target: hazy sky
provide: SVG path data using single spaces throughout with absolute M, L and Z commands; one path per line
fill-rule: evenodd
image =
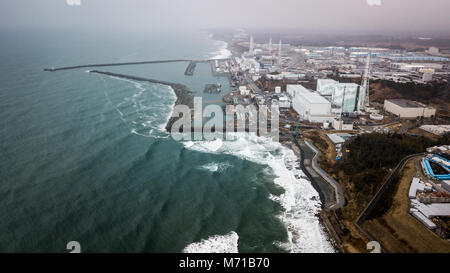
M 291 28 L 317 31 L 362 32 L 367 31 L 381 34 L 386 31 L 411 31 L 420 33 L 435 32 L 441 32 L 450 33 L 450 0 L 0 0 L 0 26 L 5 28 L 16 27 L 132 27 L 159 28 L 167 27 L 172 28 L 221 28 L 228 27 L 259 28 Z M 82 1 L 80 6 L 70 6 L 68 2 Z M 367 2 L 378 2 L 382 4 L 370 6 Z

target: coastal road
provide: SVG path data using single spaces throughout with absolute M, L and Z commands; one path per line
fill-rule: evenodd
M 327 182 L 333 187 L 335 195 L 335 198 L 336 202 L 332 205 L 328 207 L 331 209 L 337 209 L 343 207 L 345 204 L 345 200 L 342 188 L 339 183 L 330 176 L 322 169 L 317 165 L 317 159 L 321 154 L 321 153 L 314 145 L 309 142 L 305 140 L 305 144 L 312 150 L 314 151 L 315 155 L 313 158 L 312 162 L 312 166 L 315 171 Z

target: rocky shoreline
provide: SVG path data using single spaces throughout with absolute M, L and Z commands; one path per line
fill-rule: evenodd
M 173 90 L 175 93 L 177 98 L 175 103 L 174 106 L 175 107 L 178 105 L 185 105 L 189 107 L 191 109 L 193 109 L 193 98 L 192 93 L 188 88 L 187 86 L 180 84 L 175 84 L 177 83 L 169 85 Z M 173 117 L 171 116 L 168 121 L 165 127 L 166 131 L 169 132 L 173 124 L 179 117 Z

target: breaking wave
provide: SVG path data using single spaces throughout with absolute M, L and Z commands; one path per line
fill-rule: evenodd
M 223 59 L 231 57 L 232 53 L 231 52 L 228 48 L 228 43 L 227 43 L 223 41 L 216 41 L 219 45 L 219 50 L 215 51 L 210 54 L 210 56 L 213 56 L 209 58 L 213 59 Z
M 334 252 L 334 248 L 329 240 L 327 235 L 319 221 L 318 214 L 321 209 L 321 203 L 319 195 L 312 185 L 310 181 L 306 179 L 303 173 L 299 168 L 297 158 L 293 151 L 276 142 L 264 137 L 259 137 L 253 134 L 243 133 L 234 133 L 235 140 L 195 141 L 189 141 L 183 142 L 185 148 L 201 152 L 210 153 L 222 153 L 231 155 L 260 164 L 269 166 L 277 177 L 274 182 L 283 188 L 285 192 L 279 196 L 271 195 L 270 199 L 281 204 L 285 211 L 279 216 L 281 220 L 285 225 L 288 232 L 289 238 L 287 243 L 274 242 L 274 244 L 281 245 L 288 251 L 304 253 L 311 252 Z
M 145 137 L 167 138 L 169 136 L 165 129 L 165 127 L 172 114 L 175 104 L 177 98 L 173 89 L 169 86 L 157 84 L 144 83 L 112 76 L 108 78 L 125 82 L 127 90 L 131 84 L 133 90 L 129 96 L 117 96 L 117 94 L 109 94 L 107 91 L 106 81 L 102 78 L 105 84 L 105 95 L 107 99 L 115 108 L 123 122 L 129 126 L 131 133 Z
M 238 253 L 238 241 L 239 237 L 236 232 L 233 231 L 225 235 L 217 235 L 204 239 L 199 242 L 194 243 L 190 244 L 183 249 L 182 253 Z
M 218 163 L 214 162 L 213 163 L 209 163 L 199 167 L 199 169 L 204 170 L 206 170 L 212 172 L 216 172 L 220 173 L 233 166 L 230 163 L 226 162 L 222 162 Z

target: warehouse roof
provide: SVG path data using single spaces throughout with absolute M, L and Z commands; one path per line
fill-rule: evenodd
M 299 95 L 309 103 L 312 104 L 330 104 L 330 102 L 323 97 L 317 93 L 311 91 L 307 89 L 301 85 L 288 85 L 295 90 L 295 93 Z
M 336 134 L 327 134 L 327 135 L 331 141 L 335 144 L 340 144 L 345 143 L 345 139 L 342 137 Z
M 386 101 L 388 101 L 397 105 L 404 108 L 420 108 L 424 107 L 424 106 L 414 101 L 403 99 L 389 99 Z

